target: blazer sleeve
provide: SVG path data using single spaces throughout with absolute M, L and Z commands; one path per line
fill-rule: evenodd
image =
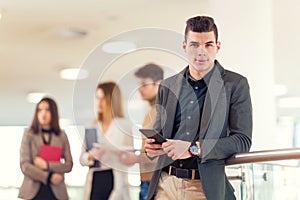
M 249 90 L 249 86 L 246 78 L 242 77 L 242 78 L 235 82 L 237 83 L 232 87 L 231 97 L 229 106 L 228 123 L 227 127 L 225 123 L 227 133 L 227 137 L 225 137 L 214 139 L 200 139 L 201 147 L 202 151 L 202 155 L 206 155 L 201 159 L 201 163 L 211 159 L 225 159 L 236 153 L 248 152 L 250 149 L 252 141 L 251 142 L 252 134 L 252 108 L 250 94 Z
M 73 166 L 72 156 L 71 155 L 70 146 L 66 133 L 62 131 L 60 136 L 63 142 L 63 155 L 64 161 L 63 163 L 59 162 L 49 162 L 49 171 L 55 172 L 58 173 L 66 173 L 71 171 Z
M 155 161 L 149 159 L 145 152 L 145 140 L 147 139 L 143 134 L 142 137 L 142 144 L 140 152 L 139 160 L 140 168 L 143 169 L 150 169 L 154 168 L 155 164 L 156 164 L 156 160 L 153 160 Z M 156 109 L 152 107 L 151 108 L 146 114 L 144 118 L 143 127 L 144 128 L 153 128 L 153 125 L 155 121 L 156 117 Z
M 162 114 L 163 110 L 162 107 L 162 103 L 163 91 L 164 87 L 160 83 L 158 90 L 158 92 L 156 98 L 156 116 L 155 121 L 153 125 L 153 129 L 160 133 L 162 132 Z M 141 162 L 147 162 L 144 160 L 150 159 L 150 163 L 154 162 L 153 160 L 157 158 L 158 156 L 153 157 L 149 157 L 146 152 L 144 157 L 144 155 L 141 155 L 140 159 L 142 159 Z M 145 140 L 143 140 L 143 147 L 141 148 L 146 149 L 144 148 L 145 142 Z M 142 151 L 141 153 L 143 153 Z
M 22 140 L 20 150 L 20 167 L 23 174 L 36 181 L 43 182 L 41 183 L 47 184 L 47 180 L 49 173 L 50 172 L 44 171 L 33 165 L 33 157 L 31 149 L 32 142 L 33 136 L 31 132 L 27 131 L 25 131 Z
M 164 87 L 160 83 L 158 90 L 158 92 L 156 98 L 156 116 L 155 121 L 153 125 L 153 129 L 156 130 L 156 131 L 161 133 L 162 131 L 162 124 L 161 120 L 162 120 L 161 118 L 163 110 L 162 109 L 162 103 L 163 93 Z

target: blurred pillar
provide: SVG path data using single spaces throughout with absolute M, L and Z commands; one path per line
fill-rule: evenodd
M 253 141 L 252 150 L 276 148 L 275 132 L 276 118 L 276 114 L 275 99 L 273 95 L 274 75 L 273 41 L 272 14 L 272 4 L 271 0 L 263 0 L 243 1 L 235 0 L 225 1 L 209 0 L 207 14 L 211 16 L 215 19 L 219 29 L 219 39 L 221 42 L 221 48 L 217 58 L 224 67 L 237 72 L 247 77 L 250 85 L 254 118 Z

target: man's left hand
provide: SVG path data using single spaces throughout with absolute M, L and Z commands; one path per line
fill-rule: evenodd
M 168 139 L 166 143 L 165 141 L 162 145 L 163 150 L 167 153 L 168 156 L 174 160 L 181 159 L 185 159 L 191 157 L 191 155 L 188 150 L 191 144 L 191 142 L 179 140 L 176 140 Z

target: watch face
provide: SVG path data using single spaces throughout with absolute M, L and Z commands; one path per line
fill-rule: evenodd
M 190 150 L 191 154 L 195 155 L 199 155 L 200 151 L 199 147 L 195 144 L 194 143 L 191 147 L 190 145 Z

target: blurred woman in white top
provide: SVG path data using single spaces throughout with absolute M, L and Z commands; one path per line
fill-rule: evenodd
M 128 174 L 128 168 L 119 162 L 117 154 L 122 150 L 133 149 L 133 139 L 131 133 L 132 128 L 131 123 L 124 118 L 121 92 L 118 86 L 113 82 L 104 82 L 98 84 L 96 91 L 97 116 L 97 120 L 95 120 L 94 126 L 97 130 L 98 142 L 91 150 L 87 151 L 85 145 L 83 145 L 80 161 L 81 165 L 90 167 L 87 175 L 84 196 L 85 200 L 103 199 L 118 200 L 126 200 L 130 199 L 129 193 Z

